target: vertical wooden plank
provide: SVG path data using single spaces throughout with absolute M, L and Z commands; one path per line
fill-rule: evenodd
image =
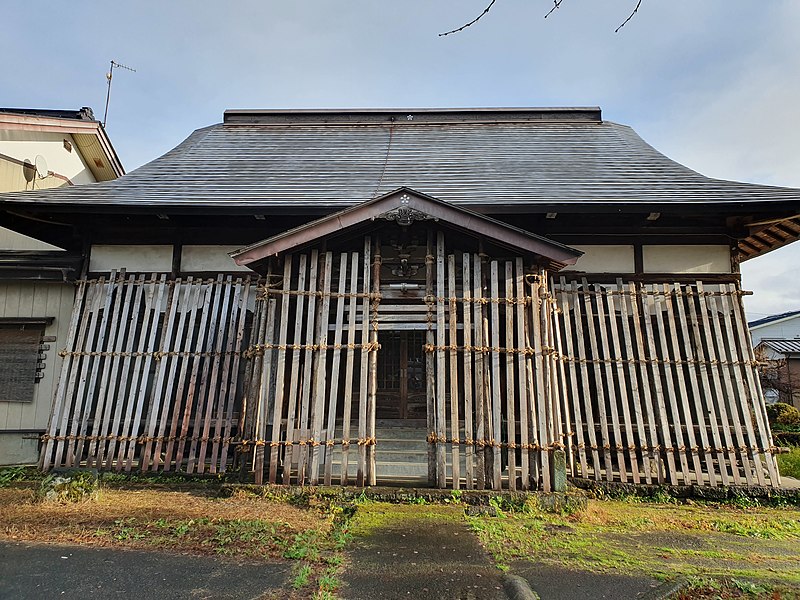
M 75 464 L 75 448 L 81 420 L 83 419 L 84 404 L 91 406 L 91 398 L 92 390 L 86 391 L 87 378 L 89 377 L 89 365 L 94 362 L 96 367 L 96 361 L 93 353 L 98 350 L 95 331 L 100 317 L 101 307 L 107 294 L 105 277 L 101 277 L 99 281 L 94 284 L 95 292 L 91 306 L 91 312 L 89 318 L 89 325 L 84 344 L 81 350 L 82 355 L 80 373 L 70 421 L 70 426 L 65 444 L 66 451 L 65 456 L 65 466 L 70 467 Z M 79 464 L 80 456 L 76 458 Z
M 94 419 L 96 420 L 101 412 L 99 398 L 96 397 L 95 392 L 98 376 L 105 370 L 105 366 L 108 362 L 106 354 L 107 350 L 106 337 L 108 330 L 113 297 L 117 281 L 117 270 L 112 270 L 103 293 L 104 298 L 103 303 L 102 317 L 98 328 L 97 341 L 94 347 L 99 354 L 95 359 L 87 389 L 87 398 L 80 426 L 75 453 L 75 464 L 80 465 L 84 454 L 89 417 L 92 412 L 92 406 L 94 403 Z M 90 453 L 87 457 L 87 467 L 93 457 Z
M 688 332 L 686 311 L 683 298 L 686 297 L 691 303 L 691 291 L 689 286 L 684 287 L 676 282 L 671 290 L 674 298 L 675 311 L 668 311 L 670 324 L 674 332 L 672 339 L 675 347 L 675 357 L 680 356 L 680 352 L 677 346 L 679 333 L 682 340 L 685 367 L 681 369 L 682 373 L 688 374 L 688 380 L 691 391 L 692 404 L 696 410 L 699 434 L 702 446 L 702 453 L 705 464 L 705 472 L 708 476 L 710 485 L 716 485 L 716 479 L 712 456 L 708 449 L 707 429 L 702 409 L 702 399 L 695 371 L 696 361 Z M 689 403 L 688 393 L 684 394 L 686 387 L 684 376 L 681 380 L 682 386 L 683 411 L 687 414 L 687 425 L 689 433 L 689 440 L 692 447 L 693 462 L 697 460 L 697 444 L 694 431 L 692 408 Z M 705 485 L 703 473 L 695 466 L 698 485 Z M 678 318 L 676 320 L 673 312 L 677 312 Z
M 515 385 L 515 355 L 519 354 L 522 347 L 522 339 L 516 346 L 514 337 L 515 331 L 514 319 L 516 302 L 514 287 L 515 282 L 512 261 L 506 261 L 504 266 L 505 270 L 505 300 L 504 304 L 505 316 L 505 340 L 506 350 L 504 358 L 506 369 L 506 425 L 508 473 L 508 486 L 511 491 L 516 491 L 517 487 L 516 445 L 516 435 L 517 423 L 515 406 L 516 402 Z
M 536 447 L 538 458 L 536 462 L 536 472 L 532 473 L 538 489 L 550 489 L 549 477 L 543 476 L 546 471 L 549 475 L 549 459 L 546 438 L 546 419 L 545 415 L 547 398 L 545 389 L 546 385 L 544 374 L 543 336 L 541 316 L 542 312 L 542 293 L 540 276 L 537 272 L 533 277 L 531 296 L 531 334 L 533 349 L 533 373 L 534 381 L 532 397 L 532 401 L 535 405 L 536 413 L 531 415 L 532 432 L 532 442 Z
M 115 459 L 111 452 L 108 457 L 109 461 L 115 460 L 115 468 L 119 473 L 126 464 L 126 457 L 129 445 L 137 441 L 138 433 L 134 428 L 134 419 L 139 403 L 139 388 L 141 379 L 150 375 L 143 372 L 142 364 L 147 352 L 153 308 L 157 291 L 156 273 L 151 273 L 149 280 L 144 283 L 144 304 L 140 312 L 136 310 L 135 315 L 140 315 L 135 325 L 136 341 L 130 348 L 133 359 L 130 371 L 130 381 L 126 393 L 119 396 L 125 399 L 125 407 L 119 431 L 119 444 Z
M 474 358 L 475 404 L 476 439 L 478 443 L 476 466 L 477 476 L 477 488 L 481 490 L 485 489 L 486 483 L 485 450 L 486 435 L 484 410 L 486 401 L 485 396 L 485 363 L 486 353 L 484 349 L 485 339 L 483 334 L 484 310 L 482 286 L 481 257 L 476 252 L 473 256 L 473 322 L 476 351 Z
M 577 362 L 578 358 L 575 353 L 573 341 L 572 324 L 573 317 L 570 316 L 570 301 L 565 276 L 560 276 L 560 304 L 563 316 L 564 331 L 563 336 L 563 345 L 566 361 L 570 365 L 567 369 L 570 386 L 569 392 L 563 392 L 569 397 L 569 401 L 573 411 L 575 435 L 575 450 L 577 454 L 581 477 L 588 478 L 588 466 L 586 456 L 586 436 L 584 429 L 581 407 L 583 403 L 578 388 L 578 372 Z
M 356 331 L 359 254 L 355 251 L 351 255 L 350 278 L 350 288 L 348 302 L 347 337 L 347 357 L 345 374 L 344 401 L 342 423 L 342 448 L 340 481 L 341 485 L 349 485 L 349 445 L 350 447 L 353 383 L 355 364 Z
M 445 336 L 445 317 L 444 298 L 446 293 L 445 282 L 445 260 L 444 235 L 440 230 L 437 234 L 437 245 L 436 264 L 437 268 L 436 285 L 437 307 L 436 342 L 436 423 L 436 455 L 437 471 L 436 482 L 438 488 L 446 488 L 446 446 L 445 442 L 446 434 L 446 389 Z
M 726 458 L 722 446 L 714 397 L 715 392 L 709 380 L 710 365 L 705 353 L 703 335 L 701 334 L 698 310 L 700 303 L 700 294 L 696 292 L 688 297 L 689 316 L 692 332 L 694 352 L 696 367 L 700 377 L 700 389 L 702 393 L 698 399 L 698 412 L 707 415 L 713 451 L 717 461 L 717 470 L 724 486 L 731 485 L 726 464 Z M 717 485 L 713 469 L 709 471 L 711 485 Z M 711 452 L 707 447 L 706 451 L 710 456 Z M 708 441 L 702 442 L 708 446 Z
M 184 349 L 178 379 L 178 386 L 174 396 L 175 400 L 165 452 L 164 465 L 164 471 L 172 470 L 173 457 L 179 441 L 179 430 L 184 410 L 184 405 L 189 399 L 185 394 L 189 383 L 188 378 L 190 371 L 190 367 L 195 357 L 193 351 L 196 341 L 196 337 L 200 332 L 196 330 L 197 315 L 205 298 L 203 290 L 205 283 L 202 279 L 198 279 L 194 284 L 190 301 L 186 309 L 189 313 L 186 325 L 186 338 L 182 347 Z M 177 471 L 181 464 L 176 462 L 174 466 Z
M 650 351 L 650 363 L 656 392 L 657 406 L 669 471 L 670 483 L 677 484 L 678 473 L 675 464 L 675 454 L 678 452 L 684 484 L 689 484 L 689 475 L 688 464 L 685 454 L 680 450 L 684 445 L 678 415 L 668 413 L 665 395 L 674 406 L 675 395 L 671 372 L 669 368 L 669 356 L 664 347 L 666 343 L 660 301 L 656 301 L 656 292 L 652 286 L 643 286 L 643 291 L 646 304 L 643 308 L 645 323 L 646 334 Z M 656 317 L 658 332 L 654 331 L 652 315 Z M 659 354 L 655 342 L 656 338 L 660 340 L 661 354 Z M 672 443 L 671 427 L 674 432 L 676 444 Z
M 291 366 L 291 376 L 289 390 L 286 429 L 286 445 L 283 469 L 283 481 L 284 485 L 290 484 L 293 467 L 297 462 L 299 454 L 298 449 L 295 445 L 299 440 L 297 424 L 297 417 L 301 394 L 300 390 L 299 373 L 300 366 L 302 334 L 304 321 L 306 280 L 308 276 L 308 256 L 304 254 L 299 257 L 297 294 L 295 302 L 295 326 L 292 339 L 293 347 Z M 282 319 L 288 319 L 288 313 L 282 313 Z M 289 289 L 285 289 L 284 294 L 288 297 Z M 285 278 L 284 285 L 288 284 Z
M 462 287 L 463 309 L 463 343 L 464 347 L 463 360 L 463 367 L 464 383 L 463 387 L 464 399 L 464 425 L 465 447 L 465 469 L 466 489 L 474 489 L 474 444 L 475 440 L 473 424 L 473 405 L 472 401 L 473 381 L 472 365 L 474 354 L 472 347 L 472 324 L 473 296 L 471 292 L 471 272 L 470 267 L 471 255 L 465 252 L 462 256 Z
M 193 356 L 190 376 L 187 389 L 186 400 L 182 417 L 180 421 L 180 432 L 175 459 L 175 471 L 180 470 L 184 459 L 184 453 L 186 449 L 192 415 L 195 410 L 195 398 L 200 402 L 198 391 L 198 378 L 205 362 L 202 358 L 206 348 L 206 335 L 209 329 L 209 321 L 213 312 L 212 303 L 215 295 L 214 280 L 208 280 L 205 285 L 206 289 L 201 306 L 200 328 L 194 344 L 194 348 L 190 350 Z M 187 457 L 187 471 L 189 461 L 192 457 Z M 192 435 L 198 435 L 195 430 Z
M 71 403 L 71 397 L 66 393 L 69 387 L 68 383 L 74 362 L 74 353 L 79 349 L 79 326 L 86 322 L 81 320 L 84 310 L 84 302 L 87 290 L 87 282 L 81 281 L 77 288 L 66 341 L 60 375 L 58 381 L 48 425 L 48 436 L 40 457 L 39 466 L 40 470 L 47 471 L 52 466 L 58 466 L 61 459 L 51 461 L 52 452 L 56 443 L 55 438 L 59 431 L 64 431 L 64 426 L 59 427 L 59 418 L 68 414 Z
M 159 354 L 156 358 L 156 368 L 154 389 L 151 398 L 151 403 L 148 410 L 148 417 L 144 427 L 144 444 L 139 467 L 141 471 L 147 471 L 150 467 L 155 435 L 159 420 L 165 377 L 170 362 L 175 363 L 176 359 L 171 357 L 175 320 L 178 310 L 179 298 L 181 286 L 181 278 L 168 282 L 167 300 L 162 332 L 160 338 L 160 349 Z
M 558 403 L 562 416 L 558 421 L 566 426 L 566 431 L 561 431 L 561 439 L 566 439 L 566 449 L 567 469 L 570 474 L 575 473 L 575 457 L 576 451 L 573 439 L 575 434 L 572 430 L 572 425 L 570 415 L 570 399 L 567 387 L 567 375 L 565 363 L 567 357 L 564 353 L 564 344 L 562 331 L 561 320 L 558 315 L 564 314 L 559 305 L 557 294 L 557 287 L 553 278 L 551 295 L 553 308 L 551 320 L 554 340 L 555 353 L 553 358 L 559 399 Z
M 217 350 L 221 346 L 217 340 L 223 335 L 218 326 L 221 315 L 221 308 L 228 296 L 222 281 L 223 277 L 220 273 L 213 284 L 212 301 L 208 326 L 208 332 L 205 343 L 197 349 L 203 353 L 202 367 L 199 392 L 197 396 L 197 403 L 187 461 L 187 472 L 191 473 L 198 468 L 198 444 L 205 436 L 205 427 L 204 423 L 208 417 L 210 389 L 215 385 L 215 376 L 219 364 Z M 204 407 L 204 398 L 206 402 Z
M 359 453 L 356 482 L 358 486 L 364 486 L 367 480 L 366 442 L 367 432 L 367 410 L 369 375 L 368 371 L 369 355 L 370 322 L 370 309 L 371 271 L 371 238 L 367 235 L 364 240 L 364 250 L 362 258 L 362 292 L 363 296 L 362 309 L 361 347 L 360 366 L 359 405 L 358 428 L 358 447 Z
M 728 289 L 730 293 L 732 310 L 736 329 L 734 337 L 739 345 L 739 362 L 747 380 L 750 397 L 750 404 L 746 405 L 745 418 L 749 421 L 753 416 L 756 421 L 757 437 L 751 437 L 751 444 L 754 446 L 759 443 L 761 448 L 764 452 L 762 456 L 767 468 L 771 485 L 780 487 L 780 475 L 777 469 L 772 455 L 769 451 L 772 447 L 772 441 L 769 430 L 767 417 L 759 378 L 754 366 L 755 356 L 749 329 L 744 316 L 744 309 L 739 288 L 734 284 L 729 284 Z
M 721 378 L 719 362 L 715 342 L 719 334 L 716 330 L 716 306 L 710 302 L 710 298 L 706 293 L 702 282 L 696 282 L 700 304 L 700 313 L 702 325 L 713 383 L 712 389 L 716 392 L 715 396 L 717 413 L 721 426 L 725 447 L 725 453 L 727 461 L 730 465 L 732 478 L 735 485 L 741 485 L 741 478 L 730 426 L 725 400 L 726 391 L 724 390 Z M 719 356 L 724 361 L 724 353 Z M 720 465 L 721 470 L 727 465 Z
M 277 471 L 282 430 L 286 433 L 286 440 L 289 440 L 290 425 L 288 421 L 284 430 L 282 418 L 285 393 L 284 392 L 287 350 L 286 346 L 289 317 L 289 311 L 291 283 L 293 258 L 291 254 L 284 257 L 283 281 L 279 321 L 278 346 L 275 389 L 275 397 L 273 405 L 272 428 L 270 451 L 269 483 L 274 484 L 277 480 Z M 288 462 L 289 450 L 285 447 L 284 478 L 290 469 Z M 291 402 L 291 393 L 289 397 Z
M 720 396 L 719 412 L 724 425 L 731 431 L 736 440 L 736 444 L 731 440 L 727 448 L 728 457 L 734 470 L 733 476 L 735 483 L 739 484 L 741 480 L 736 456 L 738 452 L 748 486 L 753 484 L 752 474 L 747 454 L 743 451 L 744 441 L 735 405 L 730 404 L 735 396 L 734 385 L 731 378 L 728 366 L 729 356 L 725 343 L 724 326 L 721 322 L 720 310 L 717 305 L 714 291 L 705 294 L 709 320 L 712 330 L 712 339 L 716 346 L 717 375 L 721 380 L 724 386 L 725 393 Z
M 186 320 L 191 311 L 192 300 L 191 294 L 195 287 L 193 277 L 189 276 L 182 286 L 180 278 L 175 282 L 174 293 L 175 297 L 174 304 L 179 314 L 177 327 L 175 333 L 175 340 L 173 345 L 165 344 L 164 348 L 166 352 L 176 352 L 169 364 L 169 370 L 163 395 L 164 399 L 160 417 L 158 421 L 158 430 L 152 454 L 152 470 L 157 471 L 161 464 L 161 451 L 164 446 L 166 428 L 170 412 L 170 408 L 177 407 L 180 401 L 180 396 L 173 396 L 173 390 L 175 386 L 178 366 L 185 363 L 185 357 L 181 356 L 184 346 L 184 333 Z M 181 302 L 179 293 L 183 290 L 183 299 Z
M 620 341 L 620 335 L 616 312 L 615 294 L 623 290 L 615 288 L 606 292 L 606 298 L 608 305 L 609 329 L 612 354 L 607 356 L 615 362 L 616 382 L 610 377 L 608 383 L 616 388 L 615 393 L 611 395 L 612 401 L 612 418 L 615 424 L 616 443 L 618 448 L 624 443 L 627 450 L 628 462 L 631 466 L 631 473 L 634 484 L 640 483 L 640 475 L 632 424 L 630 413 L 628 393 Z M 618 400 L 622 413 L 622 420 L 621 424 L 624 428 L 623 436 L 619 436 L 620 422 L 616 407 Z M 626 476 L 621 472 L 621 480 L 625 482 Z M 620 303 L 624 305 L 624 298 L 620 296 Z M 604 351 L 608 349 L 604 342 Z M 624 461 L 620 461 L 620 465 L 625 465 Z M 611 365 L 607 363 L 610 370 Z M 601 304 L 603 299 L 599 299 Z
M 456 268 L 455 255 L 450 254 L 447 258 L 449 304 L 449 344 L 450 348 L 449 357 L 450 391 L 450 418 L 451 456 L 452 461 L 451 472 L 453 489 L 460 489 L 460 433 L 459 404 L 460 390 L 458 378 L 458 334 L 457 330 L 458 312 L 456 293 Z
M 215 406 L 218 402 L 218 392 L 221 399 L 224 383 L 221 379 L 224 368 L 226 354 L 223 352 L 226 339 L 230 340 L 231 301 L 235 302 L 235 296 L 231 298 L 233 290 L 232 281 L 232 276 L 228 275 L 223 283 L 218 281 L 219 292 L 222 297 L 222 303 L 220 312 L 217 318 L 216 328 L 216 338 L 213 348 L 211 371 L 211 378 L 207 389 L 205 409 L 203 410 L 201 423 L 202 429 L 196 465 L 196 471 L 201 474 L 205 472 L 205 465 L 211 431 L 211 427 Z M 263 451 L 263 447 L 258 448 Z
M 312 375 L 312 369 L 314 361 L 314 353 L 313 348 L 317 334 L 316 326 L 319 315 L 317 309 L 317 290 L 319 286 L 319 251 L 313 248 L 310 258 L 308 288 L 309 294 L 306 315 L 306 327 L 305 348 L 303 356 L 303 370 L 301 392 L 300 391 L 301 400 L 298 424 L 299 440 L 298 448 L 293 453 L 293 462 L 296 455 L 297 463 L 298 485 L 304 485 L 307 477 L 310 434 L 310 422 L 309 424 L 311 392 L 313 384 Z
M 149 403 L 147 393 L 150 381 L 150 368 L 158 342 L 158 335 L 160 331 L 159 322 L 164 295 L 167 287 L 165 273 L 159 279 L 155 303 L 151 310 L 151 321 L 148 325 L 149 332 L 146 343 L 140 355 L 143 364 L 140 368 L 140 379 L 136 394 L 133 419 L 129 435 L 129 440 L 124 452 L 121 448 L 120 458 L 125 457 L 125 470 L 130 472 L 139 440 L 141 419 L 143 410 Z M 155 277 L 152 285 L 155 287 Z
M 223 383 L 227 385 L 227 393 L 223 393 L 223 399 L 220 403 L 215 430 L 215 436 L 212 452 L 211 473 L 216 473 L 219 464 L 219 472 L 225 472 L 229 450 L 234 407 L 236 403 L 236 396 L 240 358 L 242 353 L 249 295 L 251 284 L 250 277 L 242 279 L 237 279 L 235 295 L 237 321 L 232 321 L 228 339 L 235 337 L 232 344 L 229 344 L 226 366 L 227 373 Z M 260 440 L 265 440 L 267 430 L 263 430 Z M 268 276 L 271 276 L 271 267 L 268 271 Z
M 377 369 L 378 335 L 378 314 L 380 298 L 381 245 L 380 238 L 376 236 L 374 246 L 374 252 L 372 276 L 371 318 L 370 331 L 369 378 L 369 395 L 367 411 L 368 427 L 367 463 L 368 485 L 376 485 L 376 462 L 375 451 L 376 421 Z
M 591 389 L 589 379 L 588 367 L 581 366 L 581 368 L 575 367 L 581 374 L 582 403 L 586 411 L 587 434 L 592 455 L 592 467 L 595 480 L 600 480 L 602 473 L 599 450 L 596 437 L 597 424 L 594 417 Z M 581 299 L 577 282 L 573 281 L 571 285 L 571 294 L 575 326 L 575 336 L 578 356 L 582 365 L 586 365 L 587 350 L 586 350 L 584 329 L 582 315 Z
M 678 394 L 675 398 L 674 404 L 681 403 L 678 407 L 673 407 L 673 414 L 678 425 L 686 428 L 687 438 L 689 447 L 682 450 L 682 455 L 690 454 L 696 481 L 698 485 L 703 485 L 703 472 L 699 458 L 691 412 L 688 401 L 688 395 L 678 337 L 678 329 L 675 321 L 671 298 L 674 294 L 667 283 L 662 285 L 664 303 L 666 308 L 665 330 L 662 339 L 663 348 L 667 346 L 667 337 L 670 341 L 669 349 L 672 353 L 667 366 L 674 362 L 675 367 L 674 371 L 678 386 Z M 681 416 L 680 407 L 684 409 Z
M 428 482 L 432 487 L 436 484 L 437 478 L 436 409 L 436 354 L 435 347 L 436 341 L 433 329 L 437 302 L 434 293 L 435 265 L 433 231 L 428 228 L 427 233 L 426 256 L 426 286 L 425 290 L 426 316 L 426 347 L 425 351 L 426 385 L 426 414 L 427 436 Z
M 269 297 L 267 292 L 265 299 L 267 310 L 265 329 L 263 340 L 264 352 L 261 367 L 261 376 L 256 413 L 256 420 L 254 440 L 254 458 L 253 463 L 255 482 L 258 486 L 263 483 L 268 421 L 271 407 L 274 412 L 276 401 L 272 394 L 274 384 L 272 380 L 273 358 L 275 351 L 272 347 L 275 341 L 275 324 L 277 305 L 277 299 Z M 273 402 L 272 408 L 270 405 L 271 397 Z M 268 274 L 267 282 L 271 281 Z M 262 340 L 256 339 L 256 344 Z
M 343 356 L 342 343 L 346 286 L 347 265 L 348 253 L 341 253 L 339 259 L 339 273 L 336 303 L 334 335 L 328 408 L 325 438 L 324 483 L 327 486 L 331 485 L 333 456 L 334 452 L 335 424 L 337 408 L 340 373 L 340 364 Z
M 129 318 L 133 303 L 132 299 L 137 288 L 134 276 L 130 276 L 119 291 L 118 300 L 122 307 L 117 334 L 113 345 L 109 346 L 111 350 L 110 368 L 106 368 L 105 378 L 101 383 L 99 395 L 99 401 L 104 405 L 97 437 L 98 445 L 95 464 L 99 469 L 104 465 L 108 448 L 117 433 L 112 427 L 112 415 L 116 414 L 121 410 L 123 390 L 119 385 L 118 372 L 126 359 L 124 350 L 127 342 L 127 336 L 134 335 L 136 319 Z
M 588 281 L 583 277 L 582 282 L 582 291 L 588 327 L 590 347 L 595 379 L 595 392 L 597 397 L 601 436 L 603 445 L 603 457 L 606 473 L 606 479 L 612 482 L 614 469 L 611 454 L 610 438 L 608 427 L 608 418 L 606 408 L 606 399 L 604 389 L 602 373 L 600 365 L 601 359 L 597 341 L 598 337 L 596 332 L 594 312 L 592 305 L 592 298 L 597 292 L 590 291 Z M 624 472 L 624 461 L 620 466 Z M 597 305 L 601 302 L 598 296 Z
M 719 302 L 722 314 L 720 325 L 725 331 L 725 336 L 728 346 L 728 351 L 724 358 L 729 367 L 728 372 L 733 374 L 732 383 L 736 392 L 728 397 L 730 411 L 734 418 L 734 422 L 743 463 L 746 469 L 745 473 L 749 485 L 753 485 L 753 474 L 759 485 L 764 485 L 763 468 L 758 453 L 753 451 L 755 444 L 755 438 L 752 426 L 752 416 L 748 408 L 749 400 L 748 395 L 738 363 L 741 359 L 738 355 L 736 343 L 734 339 L 730 307 L 728 301 L 729 290 L 726 284 L 720 284 Z M 747 439 L 743 438 L 742 425 L 744 425 L 744 431 L 747 435 Z
M 125 271 L 123 270 L 111 278 L 113 289 L 109 294 L 109 298 L 114 298 L 107 310 L 112 313 L 110 325 L 108 327 L 108 339 L 103 345 L 107 353 L 103 362 L 103 367 L 100 371 L 100 382 L 95 401 L 95 412 L 93 418 L 93 423 L 87 459 L 87 467 L 100 466 L 97 458 L 103 424 L 103 416 L 106 412 L 106 405 L 109 374 L 115 359 L 114 352 L 117 334 L 122 325 L 118 321 L 124 305 L 123 296 L 125 277 Z M 89 388 L 94 390 L 94 384 Z
M 145 294 L 145 283 L 146 277 L 143 273 L 135 281 L 129 284 L 133 287 L 134 299 L 130 315 L 126 314 L 123 323 L 128 323 L 127 334 L 124 338 L 124 343 L 120 349 L 122 358 L 120 365 L 119 378 L 112 372 L 111 383 L 120 382 L 120 385 L 112 391 L 115 402 L 113 421 L 109 423 L 108 436 L 109 441 L 104 457 L 107 468 L 113 468 L 116 456 L 117 444 L 124 435 L 123 422 L 123 412 L 130 408 L 130 400 L 133 385 L 128 384 L 132 362 L 131 358 L 134 352 L 137 339 L 142 336 L 141 318 L 142 300 Z
M 546 492 L 550 492 L 552 484 L 552 474 L 550 468 L 550 454 L 557 446 L 556 440 L 560 441 L 560 418 L 558 414 L 557 394 L 554 388 L 554 375 L 552 366 L 553 352 L 551 325 L 551 298 L 548 288 L 548 280 L 546 270 L 540 267 L 538 273 L 540 287 L 539 324 L 540 322 L 543 374 L 544 386 L 543 391 L 544 395 L 543 410 L 543 419 L 540 423 L 540 436 L 542 440 L 542 467 L 541 471 L 543 484 L 542 489 Z
M 633 447 L 634 454 L 637 444 L 641 451 L 644 479 L 649 485 L 652 481 L 652 475 L 648 451 L 649 444 L 647 439 L 642 410 L 643 392 L 639 385 L 636 364 L 642 365 L 641 361 L 634 351 L 630 323 L 630 313 L 628 309 L 628 303 L 635 304 L 636 300 L 634 295 L 630 292 L 626 292 L 626 288 L 621 278 L 617 278 L 617 289 L 620 295 L 619 304 L 621 327 L 621 342 L 618 336 L 614 339 L 614 350 L 617 357 L 627 363 L 628 381 L 630 385 L 631 397 L 627 397 L 627 389 L 623 390 L 623 406 L 626 410 L 625 415 L 625 422 L 628 433 L 629 448 Z M 629 406 L 632 406 L 636 428 L 636 436 L 632 430 Z M 633 473 L 634 482 L 639 483 L 638 468 Z M 631 458 L 631 464 L 636 464 L 635 456 Z M 618 380 L 624 380 L 621 373 Z M 619 369 L 623 367 L 618 363 Z
M 642 320 L 647 320 L 649 316 L 647 303 L 642 298 L 642 314 L 641 318 L 639 311 L 640 290 L 632 281 L 628 286 L 631 302 L 631 312 L 633 324 L 634 346 L 637 350 L 639 362 L 638 374 L 642 384 L 639 390 L 642 395 L 647 420 L 650 460 L 657 468 L 657 478 L 659 483 L 664 483 L 664 463 L 659 447 L 658 428 L 656 424 L 656 410 L 651 392 L 650 378 L 647 367 L 652 366 L 652 359 L 656 358 L 651 347 L 649 355 L 642 331 Z M 667 461 L 672 465 L 669 469 L 670 473 L 674 472 L 674 458 L 671 453 L 667 453 Z M 656 375 L 653 384 L 657 394 L 661 394 L 660 381 Z M 643 452 L 648 445 L 643 442 Z M 665 435 L 669 435 L 668 429 Z M 667 442 L 670 446 L 672 442 Z
M 310 463 L 311 467 L 310 478 L 310 485 L 318 485 L 320 470 L 320 447 L 325 409 L 327 373 L 328 334 L 330 315 L 330 288 L 332 272 L 333 257 L 332 252 L 325 252 L 322 262 L 322 270 L 320 274 L 321 288 L 320 314 L 318 315 L 317 332 L 315 343 L 319 348 L 315 357 L 311 387 L 314 391 L 311 410 L 312 431 L 310 453 Z
M 502 459 L 501 455 L 502 427 L 502 408 L 500 351 L 499 286 L 499 266 L 497 260 L 490 262 L 490 302 L 491 324 L 491 363 L 492 379 L 491 398 L 492 404 L 491 408 L 492 420 L 492 452 L 493 460 L 492 489 L 499 490 L 502 486 Z

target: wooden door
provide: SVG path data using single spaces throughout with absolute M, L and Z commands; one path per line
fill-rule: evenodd
M 424 351 L 425 331 L 408 331 L 380 332 L 381 349 L 378 355 L 377 393 L 377 419 L 424 419 L 426 414 L 425 360 Z

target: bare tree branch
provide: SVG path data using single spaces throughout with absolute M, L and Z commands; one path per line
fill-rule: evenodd
M 459 32 L 473 25 L 479 21 L 483 17 L 487 14 L 497 0 L 492 0 L 489 4 L 480 15 L 473 20 L 458 28 L 444 33 L 440 33 L 439 36 L 445 36 Z
M 563 1 L 564 0 L 553 0 L 554 4 L 554 5 L 550 10 L 544 17 L 545 19 L 547 18 L 554 12 L 558 9 Z
M 635 15 L 638 11 L 642 3 L 642 0 L 638 0 L 638 1 L 634 9 L 624 22 L 615 30 L 615 33 L 618 33 L 620 29 L 626 25 Z

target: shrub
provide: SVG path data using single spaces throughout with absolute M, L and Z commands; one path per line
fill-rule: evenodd
M 768 405 L 766 407 L 768 419 L 771 425 L 777 423 L 790 425 L 791 424 L 800 424 L 800 412 L 794 407 L 786 403 L 779 402 L 774 404 Z

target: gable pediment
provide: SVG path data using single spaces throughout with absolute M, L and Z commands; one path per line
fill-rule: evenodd
M 574 264 L 582 252 L 546 238 L 412 190 L 408 188 L 401 188 L 392 192 L 285 232 L 230 253 L 237 265 L 253 267 L 270 257 L 292 252 L 330 237 L 390 222 L 406 227 L 418 222 L 435 222 L 520 253 L 539 256 L 547 263 L 557 268 L 569 264 Z

